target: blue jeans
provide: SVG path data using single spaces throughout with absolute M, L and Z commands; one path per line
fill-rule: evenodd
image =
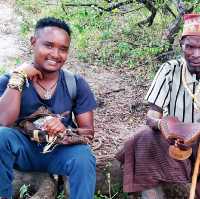
M 32 141 L 24 135 L 15 129 L 4 127 L 0 127 L 0 196 L 3 197 L 11 198 L 12 192 L 13 168 L 23 171 L 34 171 L 47 172 L 52 174 L 56 174 L 65 176 L 69 176 L 70 194 L 70 199 L 93 199 L 95 190 L 96 178 L 96 161 L 88 145 L 76 145 L 66 146 L 62 145 L 58 146 L 51 152 L 45 154 L 41 153 L 44 147 Z

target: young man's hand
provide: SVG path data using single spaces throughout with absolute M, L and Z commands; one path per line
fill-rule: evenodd
M 26 74 L 28 79 L 35 81 L 39 78 L 39 79 L 43 79 L 43 75 L 42 74 L 39 70 L 35 68 L 33 64 L 29 63 L 26 63 L 26 62 L 22 64 L 16 68 L 16 71 L 22 71 Z
M 61 119 L 57 117 L 53 117 L 49 119 L 44 123 L 43 127 L 45 131 L 47 131 L 50 136 L 55 136 L 57 133 L 65 131 L 66 127 L 64 125 L 60 120 Z

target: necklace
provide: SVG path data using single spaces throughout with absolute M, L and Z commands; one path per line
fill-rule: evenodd
M 200 85 L 199 83 L 196 91 L 194 95 L 193 93 L 188 86 L 186 82 L 186 63 L 184 59 L 183 62 L 183 66 L 182 81 L 183 85 L 186 89 L 191 97 L 192 97 L 194 104 L 195 109 L 200 110 L 200 100 L 199 102 L 200 96 Z
M 38 82 L 37 83 L 38 86 L 42 88 L 45 92 L 43 95 L 43 98 L 47 100 L 48 100 L 52 97 L 53 91 L 52 93 L 53 88 L 57 85 L 57 80 L 50 88 L 46 88 L 43 86 Z

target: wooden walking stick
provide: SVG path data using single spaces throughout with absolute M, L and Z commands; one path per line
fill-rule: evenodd
M 190 194 L 189 199 L 194 199 L 195 197 L 195 193 L 197 181 L 198 173 L 199 173 L 200 159 L 200 143 L 199 143 L 197 155 L 197 158 L 196 158 L 194 170 L 192 178 L 192 182 L 190 190 Z

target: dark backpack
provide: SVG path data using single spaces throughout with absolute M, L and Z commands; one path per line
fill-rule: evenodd
M 77 95 L 77 90 L 76 81 L 75 77 L 73 73 L 65 69 L 62 71 L 64 72 L 65 80 L 69 93 L 69 94 L 71 98 L 73 106 Z

